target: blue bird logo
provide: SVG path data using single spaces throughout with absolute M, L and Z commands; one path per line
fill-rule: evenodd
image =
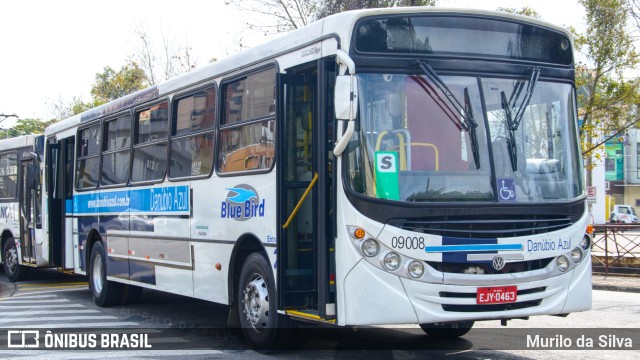
M 225 190 L 228 190 L 235 193 L 236 195 L 232 197 L 228 196 L 228 200 L 237 203 L 243 203 L 252 198 L 258 198 L 256 193 L 252 190 L 250 190 L 242 188 L 228 188 Z

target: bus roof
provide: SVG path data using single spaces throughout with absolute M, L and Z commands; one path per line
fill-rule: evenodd
M 37 138 L 43 136 L 40 134 L 32 134 L 30 135 L 24 135 L 0 140 L 0 151 L 21 148 L 35 145 L 34 144 L 34 140 Z
M 162 83 L 139 91 L 51 125 L 44 131 L 47 136 L 68 130 L 82 124 L 145 102 L 218 78 L 229 76 L 255 66 L 269 63 L 279 56 L 308 45 L 316 43 L 324 37 L 333 36 L 340 42 L 339 47 L 348 51 L 354 24 L 363 17 L 390 14 L 417 13 L 431 14 L 472 15 L 496 17 L 543 26 L 564 34 L 573 42 L 573 36 L 567 29 L 530 17 L 508 13 L 483 10 L 428 7 L 400 7 L 396 8 L 362 9 L 344 12 L 332 15 L 255 47 L 215 62 L 200 67 L 189 72 L 170 79 Z M 322 56 L 332 55 L 327 50 L 323 49 Z

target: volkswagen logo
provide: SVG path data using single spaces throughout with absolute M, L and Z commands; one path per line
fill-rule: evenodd
M 497 271 L 499 271 L 503 269 L 505 265 L 505 260 L 502 256 L 498 255 L 499 256 L 495 256 L 492 261 L 492 267 Z

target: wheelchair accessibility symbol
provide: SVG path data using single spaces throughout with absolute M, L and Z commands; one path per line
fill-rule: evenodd
M 499 201 L 512 201 L 516 200 L 515 183 L 514 179 L 498 179 L 498 185 Z

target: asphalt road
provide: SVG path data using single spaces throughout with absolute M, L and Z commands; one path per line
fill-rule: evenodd
M 473 330 L 463 338 L 445 341 L 428 337 L 415 325 L 375 327 L 339 328 L 302 325 L 292 337 L 290 349 L 267 355 L 248 350 L 238 329 L 226 327 L 227 307 L 189 298 L 145 290 L 142 300 L 139 304 L 100 309 L 94 305 L 84 277 L 64 275 L 53 271 L 36 271 L 27 281 L 16 284 L 10 283 L 0 274 L 0 358 L 59 359 L 128 358 L 197 359 L 219 358 L 346 359 L 396 358 L 401 359 L 521 359 L 534 358 L 563 359 L 577 357 L 585 359 L 616 359 L 637 358 L 640 354 L 639 350 L 625 350 L 628 338 L 634 349 L 640 349 L 640 294 L 603 291 L 594 291 L 593 309 L 587 312 L 572 314 L 565 318 L 548 316 L 535 317 L 528 320 L 511 320 L 506 327 L 501 327 L 499 321 L 477 322 Z M 139 350 L 68 350 L 36 350 L 9 348 L 8 332 L 24 330 L 40 331 L 40 341 L 44 342 L 45 332 L 50 329 L 62 342 L 64 336 L 95 336 L 99 339 L 104 334 L 140 334 L 145 334 L 150 348 Z M 580 339 L 594 342 L 589 350 L 575 350 Z M 554 350 L 541 350 L 544 339 L 557 342 Z M 602 345 L 609 345 L 612 340 L 615 349 L 601 349 Z M 570 347 L 565 347 L 567 339 L 572 343 Z

